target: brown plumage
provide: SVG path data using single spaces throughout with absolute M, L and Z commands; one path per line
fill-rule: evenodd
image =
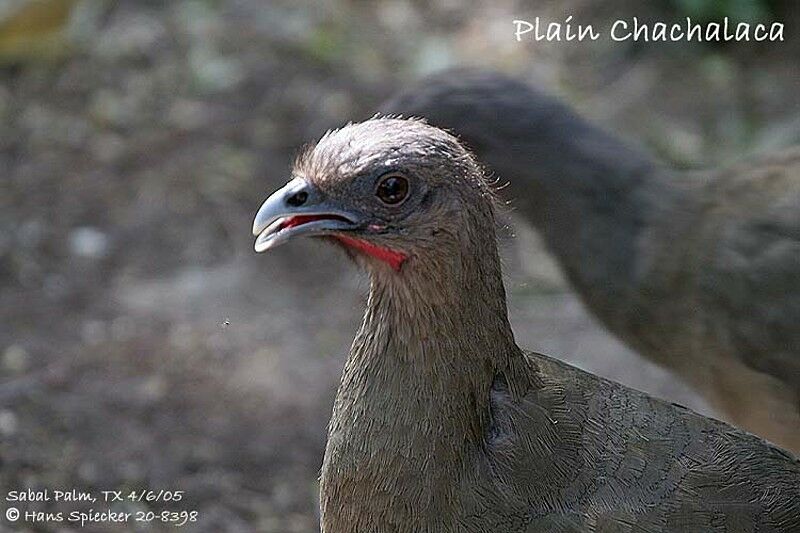
M 716 172 L 690 174 L 675 172 L 586 122 L 561 103 L 521 82 L 498 74 L 465 70 L 439 74 L 407 89 L 381 107 L 381 111 L 425 117 L 434 125 L 451 129 L 503 180 L 509 181 L 508 196 L 513 207 L 535 225 L 589 309 L 613 332 L 641 354 L 676 372 L 705 395 L 727 420 L 800 454 L 800 146 Z
M 781 450 L 729 426 L 517 347 L 508 320 L 496 242 L 493 197 L 474 158 L 451 135 L 418 121 L 375 119 L 331 132 L 298 159 L 290 182 L 265 201 L 255 218 L 256 251 L 264 251 L 303 234 L 335 241 L 369 272 L 371 283 L 366 313 L 347 360 L 333 410 L 321 478 L 322 531 L 326 533 L 410 532 L 800 532 L 800 463 Z

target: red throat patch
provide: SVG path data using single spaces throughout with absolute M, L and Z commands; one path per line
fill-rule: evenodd
M 386 263 L 394 270 L 399 272 L 403 264 L 408 257 L 406 254 L 387 248 L 380 247 L 363 240 L 357 239 L 344 235 L 335 235 L 334 237 L 345 245 L 362 252 Z

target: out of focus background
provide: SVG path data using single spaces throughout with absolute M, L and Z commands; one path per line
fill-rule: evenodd
M 90 490 L 176 489 L 187 491 L 181 505 L 125 502 L 114 510 L 197 509 L 200 519 L 182 529 L 203 532 L 308 532 L 317 530 L 317 479 L 332 400 L 340 370 L 364 306 L 367 283 L 338 250 L 303 240 L 258 257 L 252 250 L 251 219 L 264 197 L 288 178 L 293 152 L 331 127 L 370 116 L 380 102 L 408 82 L 450 66 L 473 65 L 514 73 L 552 91 L 596 122 L 682 168 L 705 168 L 800 141 L 800 11 L 792 0 L 522 1 L 302 0 L 0 0 L 0 498 L 10 490 L 72 488 Z M 629 352 L 587 315 L 530 228 L 515 223 L 502 240 L 512 320 L 520 344 L 713 416 L 705 404 L 672 376 Z M 605 28 L 616 18 L 648 20 L 716 20 L 724 17 L 785 22 L 785 43 L 555 43 L 515 42 L 511 20 L 519 18 L 562 22 L 567 16 Z M 72 531 L 73 524 L 10 522 L 0 515 L 0 531 Z M 175 528 L 163 524 L 115 526 L 105 523 L 84 531 L 167 531 Z M 20 504 L 21 510 L 70 511 L 84 505 L 45 503 Z

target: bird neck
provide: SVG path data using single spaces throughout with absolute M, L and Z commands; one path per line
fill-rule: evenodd
M 643 235 L 660 220 L 668 219 L 673 208 L 681 202 L 681 192 L 672 177 L 648 156 L 589 123 L 560 104 L 552 103 L 559 107 L 542 119 L 529 121 L 516 132 L 514 139 L 500 140 L 495 153 L 499 175 L 511 182 L 512 205 L 539 229 L 549 249 L 558 259 L 571 282 L 595 311 L 610 321 L 623 320 L 627 302 L 632 301 L 640 284 L 646 259 L 641 250 Z M 506 146 L 505 153 L 499 153 L 502 146 Z M 606 307 L 607 302 L 614 302 L 614 306 Z
M 373 274 L 366 313 L 345 366 L 332 417 L 321 485 L 324 530 L 347 531 L 367 530 L 379 523 L 402 523 L 412 532 L 435 516 L 445 521 L 468 457 L 480 448 L 489 426 L 490 391 L 495 374 L 522 356 L 514 341 L 508 322 L 496 243 L 479 253 L 462 253 L 446 262 L 411 259 L 399 273 L 379 272 Z M 326 507 L 337 510 L 326 514 Z

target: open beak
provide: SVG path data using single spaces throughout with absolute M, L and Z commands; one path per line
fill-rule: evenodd
M 253 225 L 253 235 L 257 237 L 254 246 L 256 252 L 263 252 L 286 242 L 295 236 L 318 236 L 329 235 L 359 228 L 359 216 L 332 204 L 324 199 L 317 189 L 302 178 L 296 178 L 275 192 L 262 204 L 257 213 Z

